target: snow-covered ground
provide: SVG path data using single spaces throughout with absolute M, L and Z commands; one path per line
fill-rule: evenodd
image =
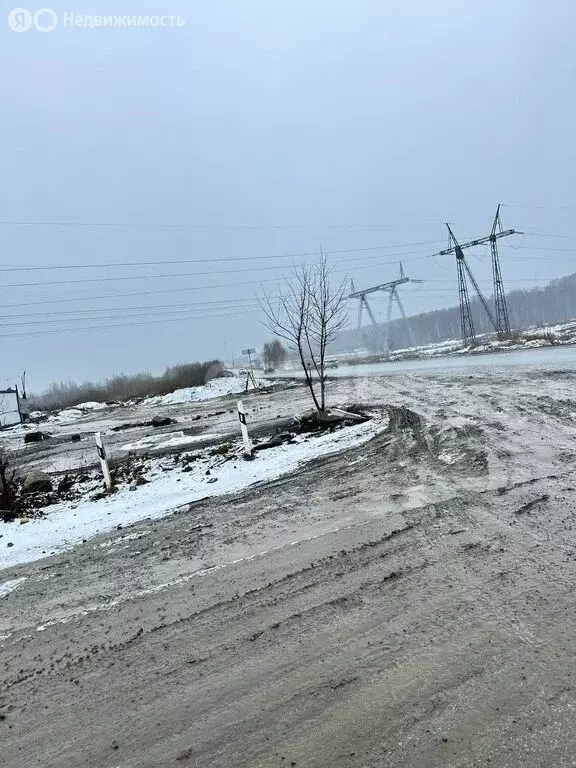
M 173 405 L 207 401 L 228 395 L 244 393 L 246 386 L 246 377 L 238 375 L 214 379 L 203 385 L 178 389 L 165 395 L 146 397 L 142 403 L 149 408 L 156 408 Z M 72 424 L 92 413 L 109 410 L 110 405 L 98 402 L 85 402 L 76 406 L 64 409 L 56 413 L 48 414 L 42 411 L 34 411 L 29 414 L 32 422 L 42 420 L 51 425 L 63 425 Z M 278 383 L 260 376 L 256 381 L 258 387 L 266 387 Z M 135 401 L 129 401 L 115 405 L 127 407 L 133 405 Z M 14 429 L 18 430 L 21 426 L 17 424 Z
M 476 344 L 468 346 L 463 346 L 461 339 L 452 339 L 430 344 L 392 350 L 388 359 L 392 361 L 406 359 L 425 359 L 438 356 L 487 353 L 498 351 L 512 351 L 558 345 L 567 345 L 576 344 L 576 321 L 569 321 L 565 323 L 549 326 L 531 326 L 516 333 L 509 339 L 498 339 L 494 333 L 478 334 Z M 336 356 L 342 364 L 353 364 L 358 362 L 373 361 L 376 356 L 367 352 L 362 354 L 355 354 L 345 353 Z
M 147 407 L 155 407 L 182 404 L 190 402 L 199 402 L 209 400 L 223 396 L 245 392 L 246 381 L 245 377 L 241 376 L 230 377 L 214 379 L 202 386 L 179 389 L 166 395 L 153 397 L 146 399 L 145 403 Z M 265 386 L 275 383 L 265 379 L 259 379 L 257 384 Z
M 203 498 L 240 491 L 258 482 L 268 481 L 294 471 L 305 462 L 318 457 L 358 445 L 370 439 L 388 424 L 380 416 L 371 421 L 319 436 L 303 436 L 295 438 L 295 442 L 259 452 L 252 461 L 246 461 L 239 455 L 232 459 L 215 456 L 203 456 L 191 465 L 192 471 L 185 472 L 161 459 L 151 461 L 146 476 L 148 483 L 133 490 L 121 489 L 111 496 L 95 501 L 63 502 L 46 508 L 46 517 L 32 519 L 25 524 L 12 523 L 0 525 L 3 536 L 0 551 L 0 568 L 31 561 L 68 548 L 101 532 L 149 518 L 158 518 L 169 514 L 177 508 Z
M 65 409 L 56 414 L 51 415 L 47 418 L 49 423 L 58 423 L 65 424 L 74 422 L 91 412 L 105 410 L 109 407 L 105 403 L 93 402 L 86 402 L 72 408 Z
M 151 435 L 134 442 L 124 444 L 119 446 L 119 450 L 130 452 L 154 448 L 159 449 L 164 448 L 181 447 L 185 448 L 199 442 L 204 442 L 208 440 L 216 439 L 220 436 L 216 434 L 205 433 L 195 436 L 186 435 L 181 431 Z

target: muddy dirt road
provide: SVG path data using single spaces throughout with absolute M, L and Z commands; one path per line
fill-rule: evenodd
M 572 399 L 576 377 L 570 372 L 543 371 L 505 376 L 406 376 L 353 383 L 357 400 L 406 405 L 422 417 L 422 423 L 388 431 L 356 449 L 313 462 L 296 474 L 233 496 L 205 500 L 165 519 L 141 523 L 92 540 L 66 553 L 0 572 L 0 581 L 12 588 L 0 601 L 0 765 L 103 768 L 341 767 L 571 766 L 576 764 L 576 603 L 576 400 Z M 349 385 L 339 381 L 333 396 L 350 399 Z

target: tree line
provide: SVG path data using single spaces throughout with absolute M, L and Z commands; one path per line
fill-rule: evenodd
M 42 395 L 30 395 L 28 399 L 30 410 L 52 410 L 72 407 L 85 402 L 109 402 L 123 401 L 155 395 L 164 395 L 180 388 L 199 386 L 205 384 L 222 373 L 224 366 L 217 360 L 176 365 L 168 367 L 162 375 L 156 376 L 148 372 L 141 372 L 133 375 L 119 374 L 100 382 L 85 382 L 80 384 L 73 382 L 56 382 Z
M 547 325 L 565 322 L 576 317 L 576 273 L 552 281 L 543 287 L 512 290 L 506 296 L 511 329 L 522 329 L 532 325 Z M 411 316 L 409 320 L 417 345 L 422 345 L 460 338 L 461 334 L 459 306 L 453 306 Z M 378 346 L 371 327 L 363 327 L 360 332 L 356 329 L 343 332 L 334 346 L 334 351 L 347 350 L 357 347 L 367 348 L 371 352 L 378 352 Z M 393 319 L 390 324 L 389 340 L 391 349 L 400 349 L 412 346 L 404 322 L 399 319 Z M 471 295 L 470 300 L 475 329 L 479 333 L 494 331 L 478 299 Z M 493 305 L 493 297 L 488 302 Z

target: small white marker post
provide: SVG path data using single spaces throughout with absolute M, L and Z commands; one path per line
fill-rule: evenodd
M 97 432 L 95 435 L 95 440 L 97 448 L 98 455 L 100 459 L 106 487 L 109 491 L 112 487 L 112 482 L 105 450 L 102 439 L 101 433 Z
M 243 440 L 244 444 L 245 454 L 250 457 L 252 456 L 252 447 L 250 439 L 248 434 L 246 416 L 245 410 L 242 401 L 238 401 L 237 405 Z

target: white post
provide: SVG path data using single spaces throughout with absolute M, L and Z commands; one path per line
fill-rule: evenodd
M 102 439 L 101 433 L 98 431 L 95 435 L 95 439 L 98 453 L 101 463 L 102 470 L 106 487 L 109 491 L 112 487 L 112 482 L 105 450 Z
M 246 416 L 245 410 L 242 401 L 238 401 L 237 408 L 238 406 L 238 412 L 241 428 L 244 445 L 245 453 L 248 456 L 252 456 L 252 448 L 250 439 L 248 434 Z

